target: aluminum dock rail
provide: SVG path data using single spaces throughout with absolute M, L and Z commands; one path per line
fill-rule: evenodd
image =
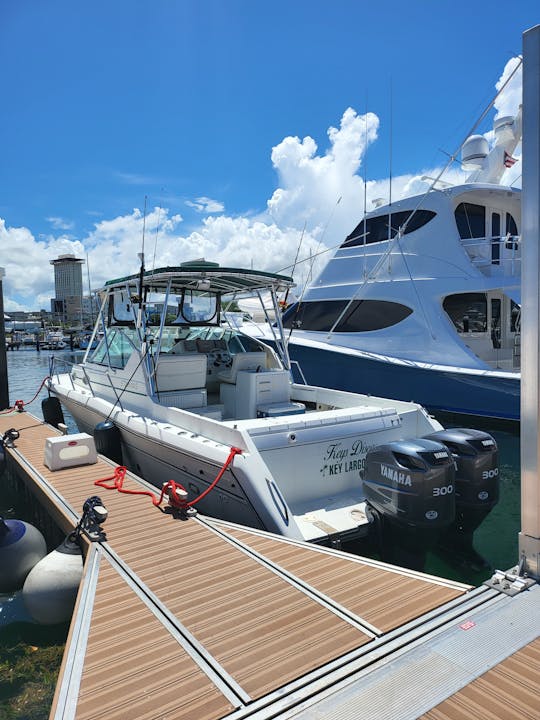
M 524 589 L 510 578 L 476 588 L 200 516 L 183 519 L 154 507 L 148 497 L 122 494 L 94 486 L 95 480 L 112 475 L 115 465 L 99 456 L 98 463 L 52 472 L 43 464 L 45 440 L 58 432 L 26 412 L 0 415 L 0 434 L 15 427 L 21 435 L 7 451 L 8 467 L 27 485 L 67 534 L 77 525 L 84 500 L 98 493 L 108 510 L 105 542 L 87 542 L 84 572 L 71 625 L 50 718 L 103 720 L 157 718 L 204 720 L 255 718 L 399 719 L 534 718 L 540 717 L 540 588 L 536 584 Z M 129 490 L 149 486 L 129 473 L 124 486 Z

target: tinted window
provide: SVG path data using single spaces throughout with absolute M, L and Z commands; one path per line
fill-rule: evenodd
M 445 311 L 449 316 L 459 333 L 468 332 L 487 332 L 487 301 L 485 293 L 464 293 L 446 297 L 443 303 L 443 307 Z
M 398 323 L 411 314 L 412 310 L 404 305 L 385 301 L 359 300 L 351 302 L 343 301 L 327 301 L 300 303 L 289 308 L 283 317 L 283 323 L 285 327 L 316 331 L 329 331 L 340 317 L 334 332 L 361 332 L 382 329 Z
M 510 236 L 512 238 L 518 235 L 518 230 L 517 225 L 513 217 L 510 213 L 506 213 L 506 237 Z M 518 248 L 517 242 L 512 239 L 506 239 L 505 244 L 506 248 L 514 250 Z
M 518 232 L 517 225 L 513 217 L 510 213 L 506 213 L 506 233 L 515 236 L 519 234 Z
M 350 247 L 388 240 L 396 235 L 399 228 L 410 218 L 405 230 L 405 234 L 415 231 L 427 223 L 435 216 L 435 212 L 424 210 L 408 210 L 385 215 L 368 218 L 361 221 L 349 236 L 348 235 L 341 247 Z
M 462 203 L 455 209 L 455 217 L 459 234 L 462 239 L 475 238 L 484 238 L 486 235 L 485 227 L 486 223 L 486 210 L 484 206 L 468 203 Z

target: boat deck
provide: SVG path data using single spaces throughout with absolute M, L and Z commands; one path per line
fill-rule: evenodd
M 194 719 L 296 717 L 415 718 L 424 713 L 431 720 L 474 716 L 462 713 L 471 695 L 479 702 L 489 690 L 490 703 L 507 700 L 512 673 L 519 674 L 519 717 L 531 717 L 538 692 L 539 642 L 540 594 L 536 587 L 513 598 L 485 586 L 477 589 L 335 551 L 290 540 L 200 516 L 186 519 L 154 507 L 148 497 L 122 494 L 94 486 L 95 480 L 113 475 L 115 465 L 100 456 L 99 463 L 52 472 L 43 463 L 45 439 L 58 433 L 26 412 L 0 416 L 0 433 L 14 426 L 21 434 L 7 459 L 67 533 L 76 525 L 85 499 L 98 493 L 108 510 L 105 542 L 88 544 L 84 572 L 51 713 L 51 718 L 190 718 Z M 148 485 L 128 474 L 124 487 L 135 490 Z M 503 676 L 481 677 L 488 670 Z M 411 697 L 404 711 L 403 696 Z

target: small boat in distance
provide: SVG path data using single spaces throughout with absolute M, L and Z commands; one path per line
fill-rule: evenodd
M 64 333 L 59 329 L 49 329 L 45 334 L 43 339 L 40 344 L 41 349 L 50 350 L 59 350 L 67 348 L 67 338 L 62 334 Z
M 472 135 L 462 148 L 462 161 L 471 172 L 464 185 L 433 184 L 428 193 L 378 207 L 363 217 L 298 303 L 288 307 L 282 321 L 287 331 L 290 356 L 299 362 L 308 382 L 347 391 L 368 393 L 417 402 L 432 410 L 518 421 L 520 412 L 521 214 L 519 189 L 499 184 L 504 172 L 516 162 L 512 155 L 521 137 L 521 108 L 516 117 L 501 117 L 494 123 L 494 143 L 490 151 L 484 136 Z M 256 336 L 271 339 L 271 331 L 262 327 Z
M 190 497 L 201 497 L 197 507 L 206 514 L 290 537 L 334 546 L 372 534 L 392 548 L 414 547 L 420 555 L 441 532 L 450 533 L 455 544 L 472 549 L 472 533 L 498 500 L 497 446 L 490 435 L 469 429 L 447 431 L 419 405 L 291 382 L 290 364 L 276 294 L 294 285 L 289 277 L 259 271 L 224 267 L 201 260 L 112 280 L 106 284 L 97 325 L 104 333 L 96 349 L 88 349 L 81 362 L 72 364 L 55 357 L 47 387 L 71 413 L 81 431 L 93 434 L 97 425 L 110 420 L 108 429 L 120 434 L 123 463 L 159 488 L 170 479 L 182 484 Z M 275 349 L 244 334 L 236 324 L 222 325 L 222 302 L 231 304 L 247 293 L 261 296 L 269 291 L 277 321 Z

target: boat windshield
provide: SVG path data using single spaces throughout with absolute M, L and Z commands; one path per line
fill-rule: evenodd
M 147 325 L 160 325 L 162 314 L 166 302 L 166 309 L 165 324 L 181 325 L 195 323 L 210 323 L 216 321 L 219 303 L 217 295 L 200 290 L 184 289 L 181 294 L 172 301 L 167 301 L 165 294 L 161 293 L 148 293 L 145 303 Z
M 107 333 L 101 339 L 98 345 L 89 358 L 91 362 L 108 366 L 119 369 L 124 368 L 132 354 L 140 345 L 138 337 L 138 333 L 134 327 L 116 326 L 109 329 Z

